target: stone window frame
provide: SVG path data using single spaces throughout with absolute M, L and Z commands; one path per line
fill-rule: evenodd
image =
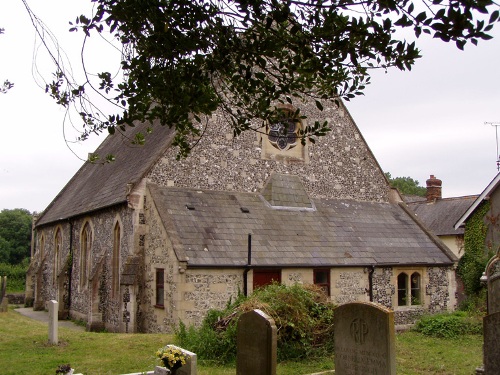
M 309 163 L 308 144 L 308 140 L 304 146 L 301 143 L 299 132 L 307 127 L 307 119 L 298 118 L 294 118 L 293 114 L 297 111 L 298 108 L 290 104 L 279 104 L 274 107 L 275 110 L 283 113 L 283 119 L 292 121 L 299 127 L 296 129 L 297 137 L 297 144 L 292 148 L 280 149 L 273 145 L 269 138 L 271 123 L 266 120 L 262 128 L 264 134 L 260 134 L 258 137 L 262 151 L 261 152 L 261 157 L 263 160 L 284 159 L 296 160 L 305 163 Z M 262 143 L 267 142 L 267 147 Z M 300 147 L 300 152 L 295 151 Z
M 80 273 L 79 292 L 88 288 L 90 273 L 90 263 L 93 241 L 94 237 L 93 234 L 94 232 L 92 224 L 90 220 L 85 220 L 81 228 L 80 237 L 80 258 L 79 265 Z
M 165 306 L 165 269 L 163 268 L 155 268 L 155 304 L 154 306 L 158 308 L 164 308 Z
M 395 289 L 396 291 L 393 305 L 396 308 L 419 308 L 424 306 L 423 289 L 425 272 L 423 268 L 409 268 L 405 269 L 398 269 L 395 273 Z M 400 277 L 403 275 L 407 276 L 404 280 L 404 285 L 402 286 L 400 282 Z M 400 297 L 401 293 L 404 293 L 404 298 Z
M 53 241 L 54 245 L 54 254 L 53 261 L 54 259 L 53 268 L 53 283 L 56 284 L 59 273 L 61 269 L 61 263 L 62 255 L 61 257 L 63 243 L 63 239 L 62 230 L 61 226 L 56 226 L 54 233 L 54 237 Z
M 331 296 L 331 284 L 330 269 L 328 268 L 316 268 L 314 269 L 313 270 L 313 282 L 316 286 L 317 285 L 323 289 L 327 294 L 327 296 Z M 319 274 L 323 274 L 326 275 L 326 282 L 318 279 Z
M 120 283 L 121 256 L 122 226 L 119 219 L 117 219 L 113 228 L 113 241 L 111 261 L 112 279 L 112 296 L 115 297 L 119 295 Z

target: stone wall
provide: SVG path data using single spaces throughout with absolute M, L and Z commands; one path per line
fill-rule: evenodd
M 452 268 L 436 267 L 431 267 L 427 269 L 427 283 L 425 287 L 425 293 L 428 299 L 427 305 L 429 313 L 434 313 L 443 312 L 454 309 L 456 304 L 455 297 L 456 283 L 453 283 L 455 273 Z
M 178 295 L 179 263 L 164 228 L 160 217 L 149 194 L 146 194 L 146 202 L 144 212 L 144 222 L 146 226 L 146 233 L 144 241 L 144 287 L 140 288 L 139 322 L 139 330 L 143 332 L 155 333 L 166 332 L 172 332 L 174 327 L 179 322 L 179 317 L 177 313 L 176 304 L 179 298 Z M 156 307 L 156 297 L 155 293 L 156 289 L 156 268 L 164 269 L 164 307 Z
M 393 298 L 396 292 L 393 269 L 390 267 L 385 267 L 383 268 L 375 268 L 373 275 L 373 302 L 378 303 L 385 307 L 393 309 Z
M 91 216 L 83 217 L 73 220 L 71 223 L 67 221 L 53 225 L 48 225 L 37 229 L 37 241 L 35 245 L 35 253 L 32 259 L 32 268 L 36 271 L 33 276 L 28 276 L 28 282 L 34 283 L 35 295 L 35 302 L 41 300 L 43 304 L 52 299 L 60 301 L 59 306 L 64 305 L 63 300 L 71 295 L 70 308 L 70 314 L 73 318 L 88 321 L 91 305 L 92 282 L 87 286 L 81 289 L 80 284 L 81 231 L 83 226 L 87 221 L 91 225 L 92 231 L 91 256 L 89 264 L 89 274 L 97 278 L 98 291 L 93 291 L 93 303 L 98 305 L 98 309 L 102 316 L 103 323 L 108 330 L 117 331 L 120 323 L 121 296 L 112 294 L 111 278 L 113 242 L 113 233 L 116 222 L 120 222 L 121 234 L 120 246 L 121 256 L 120 273 L 123 266 L 123 261 L 129 254 L 133 253 L 134 243 L 133 232 L 133 212 L 124 205 L 95 213 Z M 62 249 L 61 258 L 65 263 L 70 260 L 70 246 L 73 251 L 72 266 L 67 269 L 71 273 L 71 292 L 66 288 L 70 285 L 66 282 L 54 282 L 54 235 L 58 227 L 62 230 Z M 43 236 L 45 245 L 43 251 L 39 247 Z M 39 259 L 42 254 L 44 259 Z M 99 271 L 95 267 L 100 267 Z
M 267 136 L 254 131 L 248 131 L 235 138 L 225 118 L 219 113 L 214 114 L 208 121 L 206 129 L 190 157 L 179 161 L 174 160 L 178 151 L 174 148 L 170 148 L 149 174 L 150 181 L 163 186 L 175 186 L 216 190 L 252 192 L 260 191 L 272 173 L 289 173 L 301 176 L 306 190 L 311 197 L 332 198 L 345 198 L 369 201 L 387 201 L 389 188 L 381 170 L 348 112 L 342 105 L 339 109 L 335 104 L 325 102 L 323 112 L 317 109 L 313 101 L 303 105 L 300 109 L 307 117 L 307 124 L 313 125 L 315 120 L 322 122 L 326 120 L 331 124 L 332 130 L 327 136 L 319 138 L 315 144 L 309 143 L 307 147 L 307 157 L 302 159 L 284 155 L 277 152 L 274 158 L 263 155 L 263 143 L 268 142 Z M 265 132 L 265 127 L 259 130 Z
M 362 268 L 353 268 L 345 269 L 343 268 L 338 270 L 333 269 L 332 272 L 331 287 L 332 301 L 337 304 L 343 304 L 353 302 L 369 301 L 368 288 L 368 273 Z

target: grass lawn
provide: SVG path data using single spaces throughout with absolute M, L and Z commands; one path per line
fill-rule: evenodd
M 172 343 L 172 336 L 163 334 L 118 334 L 81 332 L 59 327 L 60 344 L 56 346 L 48 345 L 48 329 L 46 324 L 24 317 L 10 309 L 7 313 L 0 314 L 0 374 L 5 375 L 13 374 L 47 375 L 54 374 L 58 365 L 69 363 L 79 372 L 89 375 L 109 374 L 113 375 L 152 370 L 157 362 L 154 356 L 155 351 L 161 346 Z M 397 334 L 397 374 L 442 374 L 469 375 L 474 373 L 475 368 L 482 364 L 482 336 L 465 336 L 458 339 L 435 339 L 413 332 Z M 333 369 L 333 358 L 323 358 L 316 360 L 310 360 L 298 363 L 278 363 L 278 375 L 300 375 Z M 235 366 L 219 367 L 204 363 L 198 366 L 198 375 L 235 375 Z

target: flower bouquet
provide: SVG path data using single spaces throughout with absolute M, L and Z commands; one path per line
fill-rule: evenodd
M 167 369 L 169 369 L 175 375 L 176 370 L 186 363 L 186 356 L 180 349 L 173 346 L 168 345 L 164 347 L 157 350 L 156 355 Z

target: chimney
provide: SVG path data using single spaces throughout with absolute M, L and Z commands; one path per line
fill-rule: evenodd
M 430 177 L 426 182 L 426 186 L 427 190 L 426 195 L 427 202 L 432 202 L 438 199 L 442 199 L 442 181 L 438 179 L 433 175 L 430 175 Z

